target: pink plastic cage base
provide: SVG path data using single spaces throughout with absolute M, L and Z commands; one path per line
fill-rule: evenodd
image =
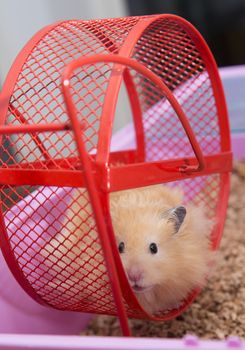
M 23 333 L 21 325 L 24 325 L 25 333 L 58 334 L 77 334 L 83 327 L 82 325 L 85 321 L 84 328 L 86 325 L 86 314 L 80 314 L 80 322 L 78 317 L 76 323 L 74 319 L 79 315 L 57 311 L 57 317 L 52 315 L 54 311 L 43 307 L 36 303 L 23 292 L 19 286 L 13 279 L 6 267 L 3 268 L 5 261 L 0 262 L 2 280 L 6 288 L 0 288 L 0 302 L 1 308 L 0 333 L 4 333 L 10 330 L 11 334 L 0 334 L 0 345 L 0 349 L 8 349 L 17 350 L 29 348 L 36 350 L 40 349 L 51 350 L 65 349 L 69 350 L 78 349 L 108 349 L 111 347 L 116 350 L 118 349 L 149 350 L 147 349 L 179 350 L 186 349 L 186 344 L 185 340 L 181 340 L 149 339 L 120 339 L 101 337 L 86 337 L 32 336 L 25 335 L 21 336 L 14 333 Z M 195 349 L 221 350 L 230 349 L 244 349 L 244 342 L 239 341 L 237 338 L 232 337 L 225 341 L 198 341 L 198 345 Z M 245 159 L 245 134 L 241 132 L 232 135 L 231 141 L 235 159 Z M 245 67 L 236 67 L 220 69 L 221 78 L 225 80 L 230 77 L 232 79 L 236 75 L 245 77 Z M 127 143 L 128 128 L 126 127 L 118 133 L 124 135 L 123 142 L 114 145 L 116 150 L 116 147 L 123 148 Z M 227 92 L 233 104 L 234 99 L 232 95 L 234 88 Z M 190 337 L 191 344 L 197 344 L 197 338 Z M 229 107 L 229 98 L 228 100 L 228 108 L 232 114 L 233 105 Z M 9 296 L 10 289 L 15 291 L 15 295 Z M 71 332 L 67 327 L 68 323 L 70 324 Z M 58 322 L 62 320 L 63 326 Z M 235 80 L 233 84 L 235 87 Z
M 245 350 L 245 342 L 235 337 L 231 337 L 224 341 L 214 341 L 200 340 L 194 336 L 189 335 L 181 340 L 154 339 L 150 338 L 144 338 L 140 339 L 132 338 L 96 337 L 92 338 L 88 337 L 43 336 L 34 336 L 4 335 L 0 337 L 0 349 L 7 350 L 21 350 L 25 349 L 40 350 L 109 350 L 189 350 L 193 349 L 198 350 Z

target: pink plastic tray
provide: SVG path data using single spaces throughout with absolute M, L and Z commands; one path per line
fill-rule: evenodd
M 245 349 L 245 344 L 235 338 L 231 338 L 225 342 L 221 341 L 199 341 L 195 338 L 189 337 L 183 340 L 133 339 L 87 337 L 61 336 L 43 336 L 19 335 L 19 333 L 38 334 L 77 334 L 86 327 L 88 321 L 92 316 L 85 314 L 79 314 L 59 311 L 46 308 L 36 303 L 28 296 L 21 289 L 10 273 L 0 253 L 0 274 L 1 278 L 0 293 L 0 333 L 10 333 L 0 335 L 0 349 L 10 349 L 14 350 L 23 349 L 80 349 L 92 349 L 96 350 L 103 349 L 130 349 L 134 350 L 141 349 L 155 349 L 174 350 L 190 348 L 214 350 L 218 350 L 230 348 Z M 236 159 L 245 159 L 245 106 L 244 102 L 245 80 L 245 66 L 240 67 L 226 68 L 220 70 L 225 90 L 231 123 L 233 152 Z M 132 140 L 130 132 L 131 129 L 130 124 L 117 134 L 117 142 L 112 144 L 113 149 L 127 147 Z M 42 195 L 42 189 L 39 189 L 37 194 Z M 10 214 L 8 214 L 5 219 L 10 221 Z M 28 220 L 28 217 L 22 217 L 21 220 Z M 56 198 L 50 198 L 51 203 Z
M 154 339 L 150 338 L 127 338 L 105 337 L 92 337 L 70 336 L 27 336 L 13 335 L 11 336 L 5 335 L 0 336 L 0 350 L 21 350 L 25 349 L 46 350 L 96 350 L 245 350 L 245 342 L 243 342 L 237 338 L 233 337 L 228 338 L 226 341 L 202 341 L 193 336 L 187 336 L 181 340 Z

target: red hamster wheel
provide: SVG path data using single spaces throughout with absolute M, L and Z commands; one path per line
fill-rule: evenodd
M 152 16 L 85 21 L 65 21 L 46 27 L 35 35 L 18 55 L 8 75 L 1 94 L 1 156 L 0 180 L 1 188 L 0 241 L 4 256 L 15 277 L 28 294 L 41 303 L 58 309 L 119 315 L 124 335 L 129 334 L 127 317 L 146 318 L 166 320 L 179 314 L 190 304 L 199 291 L 195 290 L 178 309 L 163 312 L 156 315 L 149 315 L 139 305 L 127 281 L 116 246 L 109 208 L 109 194 L 114 191 L 162 183 L 179 182 L 184 189 L 187 201 L 194 199 L 208 207 L 211 217 L 216 218 L 216 224 L 212 232 L 213 249 L 217 249 L 221 238 L 229 192 L 229 175 L 232 163 L 228 117 L 223 91 L 215 62 L 204 40 L 193 26 L 181 18 L 171 15 L 156 15 Z M 133 121 L 123 135 L 133 139 L 124 147 L 114 147 L 112 138 L 115 112 L 122 83 L 126 88 Z M 82 188 L 72 219 L 67 213 L 75 188 Z M 67 232 L 62 240 L 58 237 L 52 249 L 43 254 L 47 242 L 53 241 L 61 232 Z M 82 222 L 84 234 L 77 247 L 78 222 Z M 87 218 L 81 217 L 85 211 Z

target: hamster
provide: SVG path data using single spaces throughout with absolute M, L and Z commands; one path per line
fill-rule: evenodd
M 203 286 L 208 272 L 212 254 L 210 246 L 210 234 L 213 222 L 206 215 L 203 207 L 190 204 L 183 206 L 183 196 L 180 190 L 160 185 L 124 191 L 111 194 L 110 208 L 113 225 L 119 252 L 129 282 L 141 306 L 149 313 L 155 313 L 179 306 L 193 288 Z
M 110 210 L 112 222 L 119 253 L 129 282 L 141 306 L 149 313 L 155 313 L 177 307 L 194 287 L 199 287 L 203 285 L 208 271 L 211 251 L 210 242 L 211 222 L 205 214 L 204 208 L 192 205 L 183 205 L 183 196 L 180 190 L 161 185 L 110 193 Z M 88 193 L 84 190 L 75 190 L 69 208 L 65 214 L 65 219 L 61 231 L 45 245 L 41 253 L 43 257 L 47 257 L 46 265 L 50 267 L 50 273 L 53 277 L 49 284 L 62 292 L 67 288 L 81 288 L 83 300 L 88 285 L 90 285 L 87 297 L 88 301 L 92 302 L 97 289 L 107 288 L 108 279 L 102 278 L 106 274 L 106 270 L 100 245 L 88 197 Z M 99 264 L 100 268 L 93 268 Z

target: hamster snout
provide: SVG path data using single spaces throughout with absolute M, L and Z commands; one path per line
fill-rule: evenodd
M 139 285 L 143 277 L 143 271 L 141 269 L 135 268 L 131 268 L 126 271 L 128 278 L 130 282 L 133 286 L 135 285 Z
M 142 268 L 138 267 L 132 267 L 128 269 L 126 269 L 126 274 L 128 278 L 130 285 L 136 294 L 137 293 L 141 293 L 145 292 L 149 290 L 154 286 L 152 285 L 146 285 L 144 281 L 144 271 Z

